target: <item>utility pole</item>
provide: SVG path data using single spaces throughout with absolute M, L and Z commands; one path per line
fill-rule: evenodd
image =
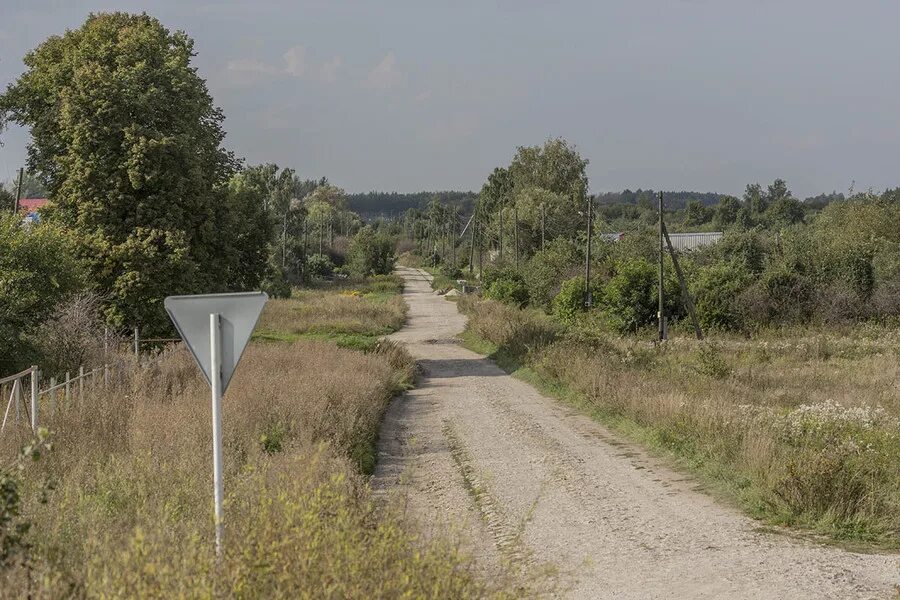
M 286 268 L 286 243 L 287 221 L 287 211 L 286 209 L 283 218 L 282 244 L 282 268 Z
M 518 273 L 519 267 L 519 247 L 518 224 L 518 220 L 517 205 L 514 205 L 514 240 L 515 262 L 515 268 Z
M 499 215 L 499 227 L 498 258 L 501 263 L 503 259 L 503 200 L 501 196 Z
M 590 271 L 591 261 L 591 247 L 592 225 L 592 197 L 587 193 L 587 200 L 588 204 L 587 211 L 587 233 L 586 250 L 585 273 L 585 306 L 589 308 L 592 306 L 591 279 Z
M 666 334 L 664 308 L 664 238 L 663 205 L 663 192 L 660 191 L 658 197 L 658 211 L 659 231 L 658 235 L 659 253 L 658 276 L 658 333 L 660 342 L 666 340 Z
M 477 209 L 476 210 L 473 217 L 473 221 L 471 225 L 472 229 L 470 233 L 470 246 L 469 267 L 469 271 L 470 277 L 474 277 L 474 264 L 475 246 L 475 242 L 476 230 L 478 226 Z
M 481 279 L 483 272 L 483 248 L 484 226 L 482 223 L 478 233 L 478 251 L 479 273 L 478 278 Z
M 454 270 L 457 266 L 456 253 L 456 248 L 457 234 L 458 222 L 455 214 L 454 216 L 451 217 L 449 241 L 451 245 L 451 249 L 452 263 Z
M 541 220 L 541 250 L 543 251 L 545 248 L 545 205 L 543 202 L 540 204 Z
M 18 179 L 17 189 L 14 201 L 14 209 L 13 214 L 17 215 L 19 211 L 19 201 L 21 197 L 21 191 L 23 183 L 24 168 L 20 168 Z

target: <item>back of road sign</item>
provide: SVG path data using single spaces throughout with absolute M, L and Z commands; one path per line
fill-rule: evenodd
M 180 296 L 170 296 L 165 299 L 164 305 L 182 339 L 190 350 L 208 382 L 212 386 L 211 373 L 210 314 L 220 314 L 221 360 L 221 393 L 225 392 L 235 369 L 248 342 L 268 297 L 264 292 L 247 292 Z

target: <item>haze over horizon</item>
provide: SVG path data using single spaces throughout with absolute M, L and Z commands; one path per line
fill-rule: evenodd
M 536 145 L 550 137 L 565 136 L 590 162 L 588 170 L 592 193 L 630 188 L 709 191 L 740 195 L 746 183 L 784 178 L 798 198 L 836 190 L 897 187 L 897 157 L 900 153 L 900 81 L 896 76 L 898 2 L 868 0 L 857 3 L 765 0 L 752 3 L 671 0 L 648 2 L 461 2 L 450 5 L 398 2 L 389 5 L 261 0 L 189 5 L 177 1 L 4 0 L 0 29 L 0 86 L 10 83 L 23 71 L 22 56 L 50 36 L 81 25 L 90 11 L 147 11 L 169 28 L 184 30 L 197 43 L 195 65 L 226 116 L 226 145 L 250 164 L 276 162 L 310 178 L 326 177 L 350 191 L 478 190 L 492 168 L 508 163 L 518 145 Z M 0 180 L 11 179 L 24 160 L 28 133 L 13 126 L 0 135 Z

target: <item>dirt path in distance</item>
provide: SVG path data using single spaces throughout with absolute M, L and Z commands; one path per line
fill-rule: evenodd
M 578 414 L 507 374 L 486 358 L 461 347 L 455 338 L 466 322 L 454 304 L 432 293 L 424 271 L 400 268 L 407 284 L 404 296 L 410 308 L 408 324 L 391 337 L 406 344 L 422 369 L 418 387 L 394 401 L 387 412 L 379 444 L 379 460 L 372 486 L 381 493 L 398 495 L 406 502 L 410 516 L 427 532 L 454 533 L 487 566 L 508 562 L 529 573 L 549 564 L 557 569 L 559 597 L 632 599 L 673 598 L 836 599 L 893 597 L 900 582 L 900 556 L 859 554 L 761 531 L 759 523 L 697 491 L 696 481 L 676 472 L 588 418 Z

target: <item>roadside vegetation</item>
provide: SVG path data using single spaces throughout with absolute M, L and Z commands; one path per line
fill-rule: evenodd
M 470 316 L 465 337 L 468 347 L 492 357 L 503 367 L 631 437 L 670 457 L 702 478 L 714 492 L 735 502 L 755 516 L 776 524 L 806 528 L 846 543 L 897 549 L 900 545 L 900 395 L 897 390 L 897 330 L 862 325 L 839 331 L 803 330 L 763 333 L 752 339 L 723 335 L 703 342 L 680 336 L 660 345 L 632 336 L 622 336 L 587 326 L 567 326 L 539 311 L 467 296 L 460 299 L 460 308 Z
M 325 286 L 295 290 L 290 298 L 270 300 L 265 307 L 255 335 L 255 339 L 277 341 L 292 341 L 300 339 L 331 339 L 341 346 L 371 351 L 377 344 L 379 338 L 400 328 L 404 322 L 407 309 L 399 294 L 402 290 L 402 280 L 396 275 L 381 275 L 354 282 L 338 282 Z
M 61 409 L 50 421 L 52 448 L 19 472 L 20 504 L 12 524 L 31 526 L 5 557 L 1 597 L 273 597 L 483 597 L 502 592 L 478 578 L 471 563 L 440 542 L 423 543 L 407 531 L 394 513 L 376 510 L 363 474 L 373 466 L 373 442 L 385 403 L 411 378 L 411 363 L 401 348 L 386 343 L 367 355 L 324 342 L 303 341 L 286 344 L 251 344 L 224 400 L 226 503 L 225 554 L 217 567 L 212 540 L 209 391 L 189 356 L 179 351 L 106 392 L 91 393 Z M 5 436 L 0 443 L 5 457 L 27 438 Z
M 706 340 L 696 342 L 671 258 L 665 257 L 664 309 L 669 325 L 670 341 L 657 343 L 658 278 L 657 193 L 643 190 L 592 197 L 591 282 L 585 280 L 588 201 L 584 159 L 563 139 L 537 146 L 518 148 L 509 166 L 495 169 L 483 186 L 465 236 L 455 206 L 433 203 L 424 211 L 408 211 L 401 224 L 406 246 L 436 273 L 436 284 L 466 276 L 481 292 L 460 298 L 460 309 L 469 315 L 466 344 L 624 433 L 673 458 L 756 517 L 825 534 L 830 539 L 870 547 L 900 548 L 900 395 L 896 387 L 900 307 L 900 191 L 831 194 L 799 201 L 780 178 L 768 186 L 749 184 L 742 199 L 716 194 L 666 193 L 664 216 L 669 232 L 722 231 L 719 242 L 678 253 Z

